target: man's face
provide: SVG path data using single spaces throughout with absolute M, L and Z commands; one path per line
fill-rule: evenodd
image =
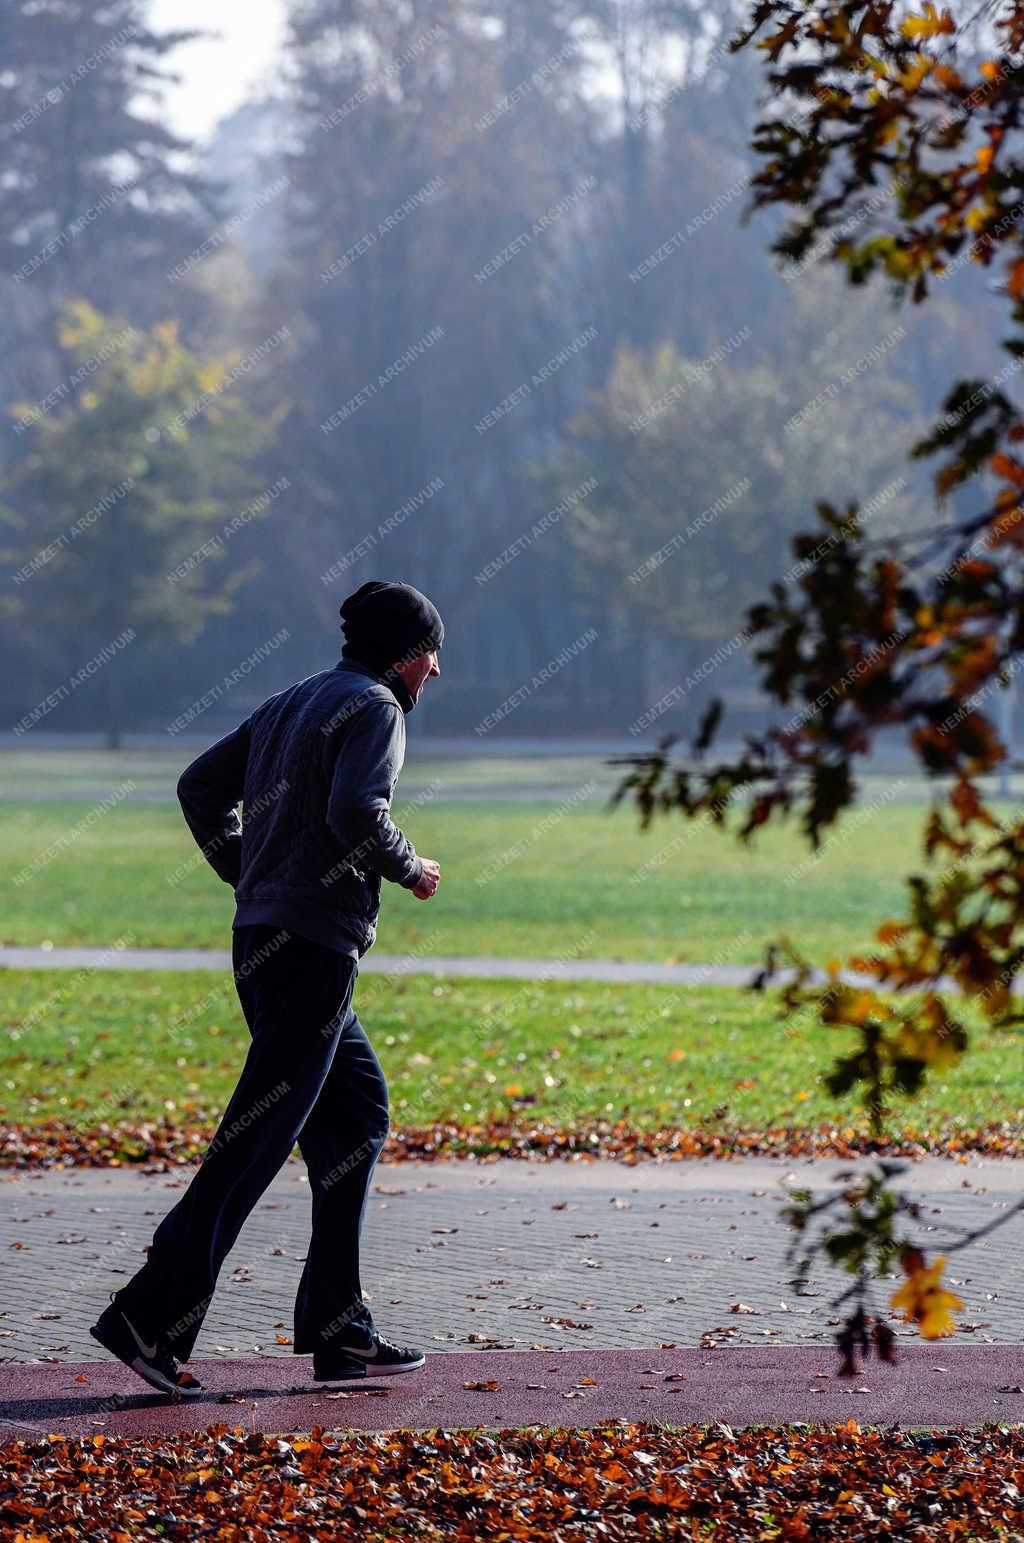
M 420 655 L 411 660 L 395 664 L 395 668 L 414 700 L 418 701 L 427 678 L 440 675 L 437 650 L 436 649 Z

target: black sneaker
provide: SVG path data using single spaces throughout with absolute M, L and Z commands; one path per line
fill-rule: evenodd
M 157 1338 L 147 1341 L 135 1323 L 116 1304 L 116 1291 L 111 1293 L 111 1302 L 88 1332 L 103 1346 L 149 1384 L 177 1398 L 196 1397 L 203 1391 L 202 1384 L 186 1369 L 180 1365 L 169 1348 Z
M 426 1360 L 423 1353 L 416 1349 L 396 1345 L 375 1331 L 369 1348 L 341 1346 L 315 1352 L 313 1359 L 313 1381 L 330 1381 L 357 1379 L 405 1373 L 421 1368 Z

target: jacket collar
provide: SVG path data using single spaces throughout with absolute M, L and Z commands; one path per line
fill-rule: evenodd
M 366 663 L 350 656 L 340 659 L 335 668 L 365 675 L 385 685 L 395 696 L 404 714 L 411 712 L 415 705 L 415 700 L 399 674 L 393 670 L 381 671 Z

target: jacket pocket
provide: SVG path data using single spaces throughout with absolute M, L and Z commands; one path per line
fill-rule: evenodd
M 351 871 L 355 880 L 360 898 L 360 911 L 370 923 L 374 922 L 380 906 L 382 885 L 381 877 L 376 872 L 352 865 Z

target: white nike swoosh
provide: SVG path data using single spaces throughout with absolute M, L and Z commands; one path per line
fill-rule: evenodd
M 348 1347 L 338 1347 L 341 1353 L 354 1355 L 366 1360 L 374 1359 L 377 1354 L 376 1349 L 368 1351 L 360 1349 Z
M 155 1343 L 151 1346 L 147 1345 L 139 1335 L 135 1328 L 127 1317 L 122 1311 L 122 1316 L 138 1346 L 143 1355 L 150 1359 L 156 1355 L 157 1347 Z

